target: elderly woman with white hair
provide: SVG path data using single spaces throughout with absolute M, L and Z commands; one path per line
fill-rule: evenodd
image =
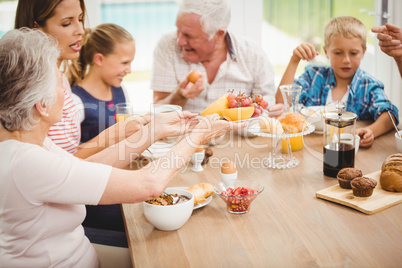
M 85 236 L 81 224 L 85 216 L 85 204 L 111 204 L 140 202 L 160 195 L 163 190 L 185 163 L 179 161 L 169 167 L 157 166 L 134 171 L 115 168 L 107 165 L 81 160 L 63 150 L 53 143 L 47 136 L 48 129 L 61 118 L 64 99 L 62 77 L 57 67 L 59 52 L 53 38 L 40 31 L 23 28 L 8 32 L 0 40 L 0 267 L 97 267 L 99 263 L 95 250 Z M 216 120 L 216 116 L 211 116 L 199 121 L 188 135 L 191 142 L 184 140 L 165 157 L 189 159 L 198 146 L 210 140 L 215 133 L 232 129 L 235 126 L 222 120 Z M 143 139 L 145 144 L 164 135 L 169 127 L 175 128 L 195 119 L 189 112 L 178 115 L 167 115 L 162 121 L 147 125 L 140 131 L 119 144 L 123 153 L 130 154 L 130 138 L 137 141 Z M 125 157 L 121 164 L 128 164 L 130 157 Z M 184 129 L 190 132 L 188 123 Z

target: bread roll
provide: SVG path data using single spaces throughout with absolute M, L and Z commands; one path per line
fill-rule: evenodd
M 186 190 L 191 192 L 194 196 L 194 204 L 198 204 L 203 202 L 207 199 L 206 198 L 213 194 L 213 187 L 211 184 L 207 183 L 201 183 L 196 185 L 195 185 L 187 189 Z
M 395 154 L 388 156 L 382 166 L 380 178 L 380 183 L 382 188 L 387 191 L 391 191 L 402 192 L 402 154 L 398 153 L 399 154 Z
M 262 117 L 259 122 L 259 125 L 262 131 L 263 131 L 270 134 L 280 135 L 284 132 L 281 124 L 278 120 L 274 118 Z
M 307 122 L 304 116 L 300 114 L 294 113 L 288 113 L 278 120 L 281 122 L 281 123 L 283 130 L 288 133 L 298 133 L 302 132 L 307 125 Z

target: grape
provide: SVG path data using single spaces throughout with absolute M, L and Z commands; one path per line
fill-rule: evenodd
M 260 103 L 260 106 L 264 109 L 268 108 L 268 102 L 264 100 L 263 99 Z
M 233 99 L 229 101 L 229 108 L 237 108 L 238 104 L 239 103 L 235 100 Z
M 249 107 L 251 105 L 252 101 L 250 98 L 243 98 L 241 101 L 241 106 L 244 107 Z
M 262 107 L 260 106 L 256 107 L 255 106 L 254 112 L 252 116 L 253 117 L 257 117 L 261 115 L 263 111 Z
M 263 96 L 259 94 L 255 95 L 255 96 L 254 100 L 255 98 L 255 102 L 260 103 L 262 100 L 263 102 Z

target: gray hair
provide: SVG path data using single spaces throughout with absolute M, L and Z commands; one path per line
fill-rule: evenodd
M 57 60 L 60 55 L 56 40 L 39 30 L 24 28 L 19 28 L 21 29 L 8 31 L 0 40 L 0 123 L 7 131 L 26 130 L 31 130 L 38 122 L 34 117 L 34 107 L 37 102 L 41 102 L 44 106 L 49 107 L 55 102 L 57 82 Z
M 213 37 L 219 29 L 222 29 L 226 32 L 230 22 L 231 16 L 231 11 L 229 6 L 226 0 L 184 0 L 180 3 L 178 14 L 188 14 L 193 13 L 201 16 L 200 21 L 202 27 L 204 32 L 209 35 L 209 39 L 212 39 Z

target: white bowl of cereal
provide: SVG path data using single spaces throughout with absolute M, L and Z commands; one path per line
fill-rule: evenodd
M 186 190 L 177 188 L 166 188 L 164 192 L 172 195 L 176 194 L 179 196 L 184 196 L 176 204 L 162 205 L 158 204 L 158 200 L 154 199 L 147 201 L 143 201 L 143 211 L 146 218 L 154 227 L 160 230 L 165 231 L 169 231 L 176 230 L 182 227 L 187 221 L 190 217 L 192 213 L 194 205 L 194 197 L 192 193 Z M 162 193 L 160 198 L 164 197 Z
M 305 117 L 307 121 L 311 124 L 315 126 L 315 131 L 313 132 L 321 134 L 323 133 L 323 128 L 324 124 L 323 119 L 323 115 L 325 112 L 325 106 L 311 106 L 307 107 L 303 107 L 300 111 Z

